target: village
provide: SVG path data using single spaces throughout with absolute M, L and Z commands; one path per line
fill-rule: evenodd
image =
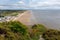
M 14 20 L 12 19 L 16 18 L 16 16 L 7 16 L 3 17 L 0 17 L 0 22 L 4 22 Z

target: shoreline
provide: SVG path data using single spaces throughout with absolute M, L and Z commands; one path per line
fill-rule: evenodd
M 31 12 L 29 11 L 25 11 L 24 13 L 20 14 L 18 14 L 15 20 L 17 20 L 26 25 L 31 25 L 31 19 L 30 21 L 31 16 Z

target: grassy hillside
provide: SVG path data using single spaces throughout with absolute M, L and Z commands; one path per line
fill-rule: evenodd
M 44 31 L 46 30 L 44 26 L 42 25 L 33 25 L 31 29 L 30 28 L 30 32 L 27 26 L 17 21 L 9 21 L 11 22 L 6 22 L 0 23 L 0 40 L 39 40 L 40 37 L 38 36 L 42 34 L 40 33 Z M 43 30 L 43 31 L 40 31 L 40 29 Z M 41 29 L 42 26 L 43 29 Z
M 28 27 L 30 26 L 27 26 L 17 21 L 11 21 L 7 22 L 4 22 L 0 23 L 0 40 L 39 40 L 40 39 L 40 35 L 42 35 L 42 37 L 46 40 L 60 40 L 60 31 L 56 30 L 49 29 L 45 28 L 45 26 L 41 24 L 37 24 L 33 25 L 30 29 Z

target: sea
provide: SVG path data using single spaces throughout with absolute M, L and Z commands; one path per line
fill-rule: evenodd
M 31 10 L 32 18 L 32 22 L 35 22 L 37 24 L 42 24 L 46 27 L 52 29 L 58 29 L 59 31 L 60 27 L 60 10 Z

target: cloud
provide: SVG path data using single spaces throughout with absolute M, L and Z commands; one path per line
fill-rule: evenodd
M 1 4 L 0 2 L 0 9 L 22 9 L 27 8 L 27 4 L 25 0 L 18 0 L 20 1 L 15 0 L 15 2 L 11 1 L 7 2 L 7 0 L 6 0 L 4 4 Z M 4 2 L 4 0 L 0 0 L 3 2 Z M 27 0 L 27 2 L 28 2 L 28 1 Z M 11 2 L 11 3 L 10 4 L 10 2 Z M 7 4 L 6 5 L 6 3 L 7 3 Z
M 4 8 L 4 6 L 0 6 L 0 9 Z
M 38 1 L 40 0 L 36 1 L 37 0 L 33 1 L 30 1 L 30 4 L 29 4 L 31 8 L 60 8 L 60 0 L 44 0 Z
M 22 1 L 17 2 L 20 4 L 24 4 L 24 2 Z
M 25 2 L 24 1 L 19 1 L 11 5 L 18 6 L 19 6 L 22 5 L 20 6 L 25 5 Z
M 10 9 L 10 8 L 14 9 L 15 7 L 17 10 L 18 8 L 21 9 L 21 8 L 24 9 L 24 8 L 26 9 L 27 7 L 28 9 L 49 9 L 50 7 L 51 9 L 59 9 L 60 8 L 60 0 L 0 0 L 0 5 L 4 4 L 4 5 L 8 5 L 8 6 L 2 6 L 0 7 L 1 10 L 2 8 L 4 9 L 4 8 L 7 9 L 7 8 Z M 10 6 L 9 6 L 10 5 Z

